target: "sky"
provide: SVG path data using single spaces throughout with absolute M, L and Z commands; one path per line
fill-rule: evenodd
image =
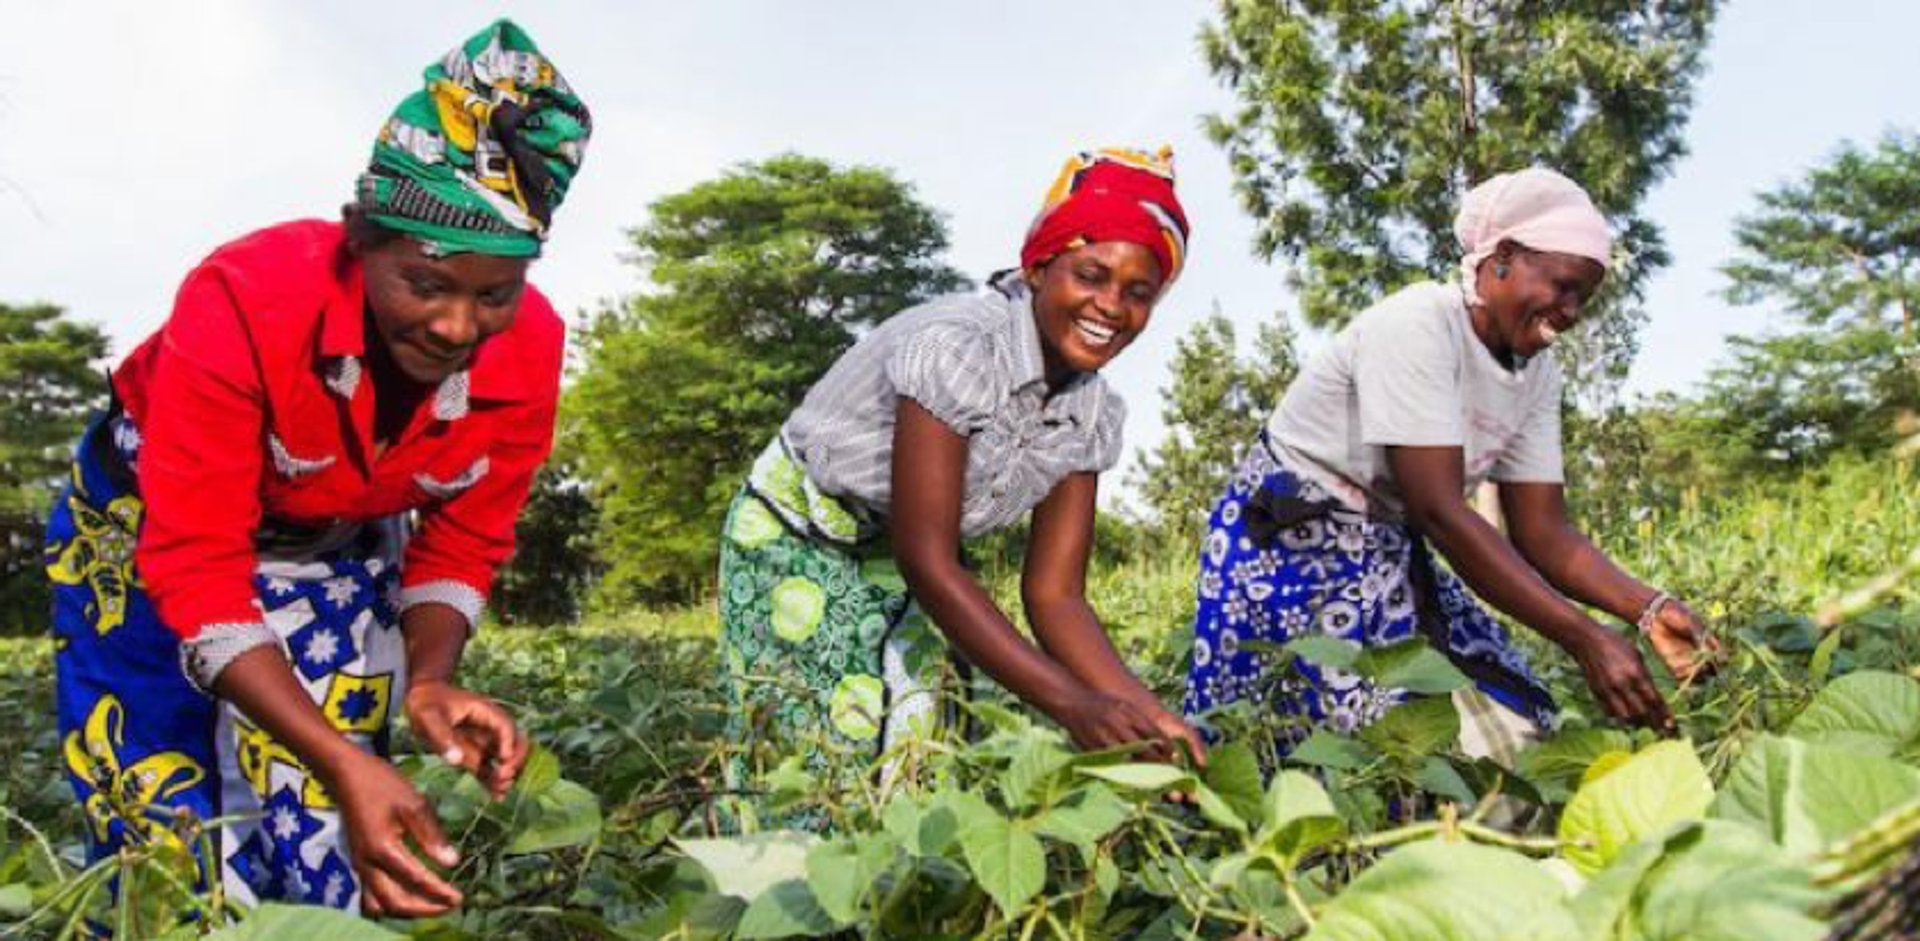
M 1068 152 L 1101 144 L 1173 145 L 1193 234 L 1189 270 L 1158 308 L 1149 331 L 1106 371 L 1130 405 L 1128 443 L 1138 449 L 1162 439 L 1159 402 L 1175 340 L 1217 303 L 1249 339 L 1255 322 L 1295 311 L 1280 268 L 1251 254 L 1253 224 L 1238 208 L 1224 156 L 1201 132 L 1201 117 L 1233 106 L 1199 58 L 1196 34 L 1215 6 L 1202 0 L 901 2 L 897 0 L 753 0 L 410 4 L 296 0 L 50 3 L 0 0 L 0 108 L 0 303 L 51 302 L 108 330 L 117 358 L 160 324 L 185 271 L 220 243 L 279 220 L 338 214 L 383 119 L 431 61 L 499 14 L 510 15 L 531 33 L 594 110 L 595 139 L 533 278 L 564 313 L 581 311 L 640 287 L 623 232 L 645 219 L 647 204 L 744 163 L 787 151 L 893 170 L 948 219 L 952 263 L 977 280 L 1011 264 L 1042 193 Z M 1889 128 L 1920 128 L 1919 3 L 1905 0 L 1735 0 L 1721 14 L 1696 93 L 1687 156 L 1650 199 L 1647 212 L 1664 230 L 1676 262 L 1652 282 L 1642 352 L 1627 383 L 1630 392 L 1687 391 L 1722 352 L 1727 335 L 1759 332 L 1781 320 L 1764 309 L 1730 307 L 1717 297 L 1735 218 L 1752 207 L 1755 194 L 1796 177 L 1850 140 L 1869 144 Z

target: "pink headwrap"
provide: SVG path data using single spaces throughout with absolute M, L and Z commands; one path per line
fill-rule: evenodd
M 1479 303 L 1476 287 L 1478 267 L 1506 239 L 1533 250 L 1569 254 L 1593 259 L 1606 268 L 1611 268 L 1611 234 L 1607 223 L 1582 187 L 1551 169 L 1532 167 L 1495 176 L 1467 192 L 1454 221 L 1454 231 L 1465 252 L 1461 265 L 1463 286 L 1469 303 Z

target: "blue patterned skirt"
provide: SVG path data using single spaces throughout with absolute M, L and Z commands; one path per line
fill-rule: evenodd
M 204 873 L 217 875 L 232 898 L 245 904 L 277 899 L 357 910 L 359 895 L 338 813 L 324 789 L 295 756 L 231 706 L 196 690 L 182 670 L 179 639 L 158 618 L 134 565 L 133 550 L 144 511 L 137 484 L 138 429 L 124 416 L 110 414 L 91 423 L 77 448 L 70 481 L 55 506 L 48 527 L 47 570 L 52 581 L 58 721 L 70 784 L 85 810 L 91 859 L 104 858 L 128 843 L 181 842 L 183 818 L 227 821 L 212 831 L 217 863 L 201 860 Z M 316 534 L 263 526 L 255 584 L 266 622 L 280 636 L 297 678 L 336 729 L 368 752 L 386 754 L 389 717 L 404 693 L 405 653 L 394 604 L 405 524 L 397 518 Z
M 1406 696 L 1402 690 L 1381 688 L 1352 672 L 1318 667 L 1296 658 L 1292 672 L 1272 671 L 1277 659 L 1268 647 L 1319 633 L 1371 647 L 1385 646 L 1424 635 L 1494 700 L 1550 730 L 1557 708 L 1505 631 L 1450 572 L 1435 564 L 1428 547 L 1403 524 L 1380 520 L 1348 508 L 1327 490 L 1276 459 L 1263 437 L 1238 469 L 1212 514 L 1200 566 L 1195 633 L 1184 712 L 1204 723 L 1205 713 L 1242 700 L 1260 702 L 1343 733 L 1372 722 Z

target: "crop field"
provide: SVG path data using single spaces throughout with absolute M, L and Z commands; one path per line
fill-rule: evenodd
M 1696 495 L 1597 535 L 1611 553 L 1709 614 L 1731 652 L 1717 676 L 1671 692 L 1683 733 L 1670 741 L 1601 724 L 1567 659 L 1540 647 L 1535 659 L 1566 705 L 1562 730 L 1506 769 L 1453 751 L 1458 721 L 1445 694 L 1466 682 L 1440 655 L 1412 647 L 1359 656 L 1337 643 L 1300 643 L 1291 654 L 1376 676 L 1417 695 L 1354 737 L 1315 732 L 1265 776 L 1275 738 L 1303 734 L 1254 711 L 1219 718 L 1231 734 L 1203 772 L 1071 750 L 1058 731 L 984 686 L 963 697 L 970 720 L 948 737 L 875 762 L 856 791 L 834 792 L 795 755 L 749 754 L 760 775 L 749 786 L 779 808 L 817 807 L 836 825 L 827 837 L 777 831 L 718 836 L 728 794 L 718 769 L 743 743 L 723 741 L 710 608 L 600 613 L 573 627 L 488 629 L 463 667 L 470 684 L 511 704 L 540 747 L 512 795 L 493 804 L 472 781 L 430 758 L 403 758 L 463 849 L 455 875 L 469 902 L 454 916 L 423 922 L 366 922 L 325 911 L 269 905 L 248 914 L 194 885 L 199 821 L 168 820 L 167 834 L 91 869 L 81 868 L 81 816 L 61 779 L 66 759 L 53 731 L 48 644 L 33 638 L 0 642 L 0 685 L 10 720 L 0 727 L 0 935 L 78 937 L 104 927 L 125 937 L 314 938 L 1190 938 L 1759 939 L 1891 938 L 1913 929 L 1920 788 L 1920 609 L 1893 578 L 1920 544 L 1920 496 L 1911 466 L 1892 460 L 1839 465 L 1785 487 Z M 1183 680 L 1192 560 L 1144 551 L 1099 566 L 1090 590 L 1133 662 L 1171 702 Z M 1005 595 L 1013 590 L 1006 564 L 988 557 L 983 572 Z

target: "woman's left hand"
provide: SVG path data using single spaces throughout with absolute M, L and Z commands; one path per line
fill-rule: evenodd
M 1712 673 L 1722 653 L 1720 641 L 1686 605 L 1676 599 L 1664 603 L 1649 626 L 1648 640 L 1675 679 L 1683 683 Z
M 414 733 L 428 748 L 448 762 L 466 769 L 498 800 L 504 797 L 522 769 L 530 752 L 529 743 L 504 708 L 489 698 L 438 680 L 425 680 L 409 687 L 405 700 L 406 713 Z

